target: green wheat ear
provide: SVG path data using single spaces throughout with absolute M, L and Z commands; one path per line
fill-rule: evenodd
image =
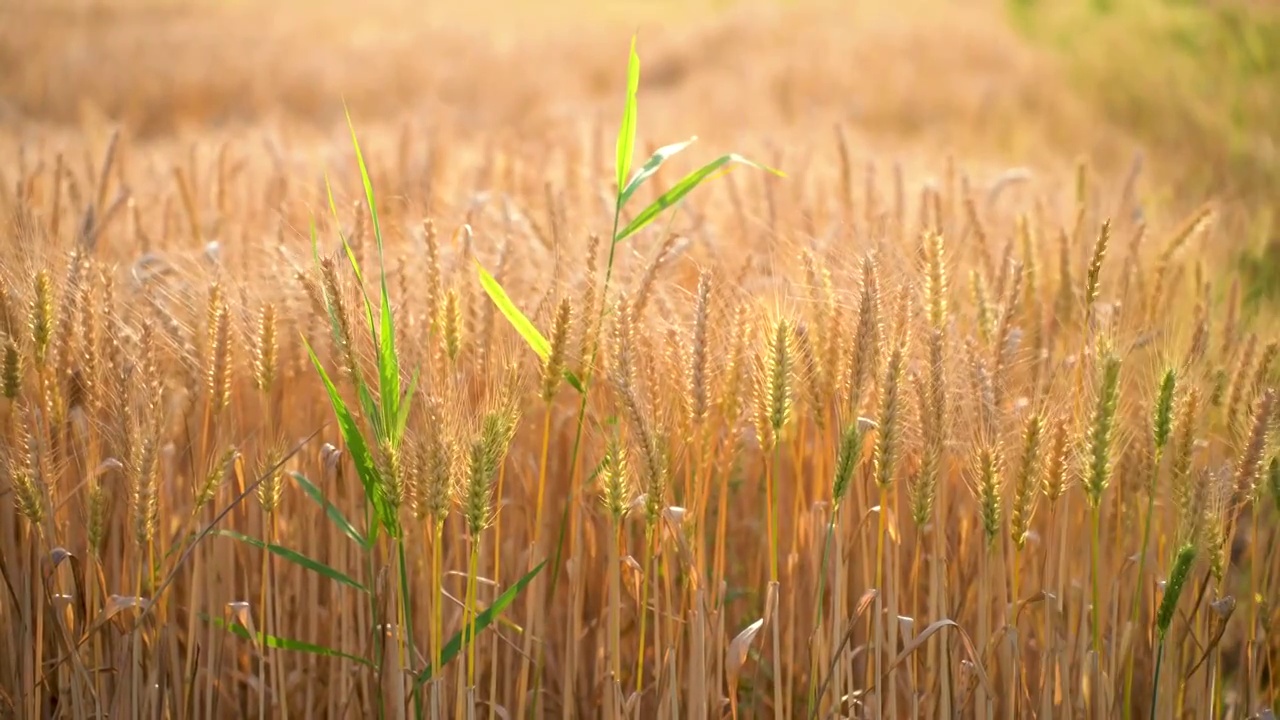
M 1194 545 L 1188 544 L 1180 549 L 1177 554 L 1168 580 L 1165 587 L 1165 592 L 1157 613 L 1157 629 L 1162 638 L 1170 629 L 1178 601 L 1186 582 L 1189 577 L 1191 568 L 1196 555 L 1196 549 Z

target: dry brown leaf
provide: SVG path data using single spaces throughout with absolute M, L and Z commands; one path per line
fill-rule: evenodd
M 761 618 L 747 626 L 730 642 L 726 652 L 725 672 L 729 689 L 729 697 L 732 716 L 737 718 L 737 689 L 741 669 L 747 659 L 750 645 L 765 623 L 765 619 Z

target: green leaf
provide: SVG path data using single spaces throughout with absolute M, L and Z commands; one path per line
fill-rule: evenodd
M 394 447 L 398 447 L 400 438 L 395 429 L 399 426 L 400 380 L 399 360 L 396 352 L 393 321 L 386 290 L 384 278 L 381 312 L 381 328 L 378 360 L 380 387 L 380 398 L 383 415 L 384 437 L 389 440 Z
M 367 170 L 367 166 L 361 151 L 351 118 L 349 110 L 344 102 L 344 110 L 348 124 L 358 165 L 360 170 L 367 203 L 371 215 L 375 241 L 379 250 L 380 258 L 382 249 L 382 239 L 379 221 L 377 213 L 373 187 Z
M 491 276 L 476 259 L 476 265 L 481 284 L 486 292 L 494 303 L 510 323 L 539 357 L 545 362 L 550 354 L 550 345 L 548 341 L 526 316 L 516 307 L 498 281 Z
M 286 547 L 266 542 L 231 530 L 219 529 L 212 531 L 216 534 L 235 539 L 262 550 L 267 551 L 299 566 L 317 573 L 329 579 L 367 593 L 367 588 L 357 581 L 345 574 L 329 566 Z
M 728 153 L 692 172 L 639 213 L 629 224 L 615 235 L 613 242 L 618 243 L 634 234 L 654 220 L 661 212 L 677 203 L 714 172 L 731 163 L 743 164 L 762 169 L 780 176 L 785 176 L 781 172 L 755 162 L 735 153 Z
M 668 145 L 658 149 L 650 158 L 622 192 L 618 203 L 619 207 L 624 206 L 631 197 L 647 179 L 657 172 L 657 171 L 666 160 L 693 144 L 697 138 L 695 137 L 685 141 Z
M 304 337 L 303 342 L 314 365 L 322 378 L 339 424 L 340 432 L 351 456 L 362 484 L 366 498 L 375 509 L 375 517 L 380 519 L 384 516 L 382 505 L 381 494 L 377 487 L 379 474 L 364 438 L 351 414 L 309 343 Z M 376 538 L 377 523 L 370 530 L 370 543 Z
M 567 369 L 565 369 L 563 373 L 563 377 L 568 384 L 581 394 L 586 394 L 586 389 L 582 382 L 575 373 Z
M 404 396 L 400 401 L 397 408 L 397 413 L 393 430 L 393 436 L 398 442 L 403 438 L 413 398 L 416 392 L 419 381 L 420 370 L 415 370 L 409 386 Z
M 366 659 L 334 649 L 298 640 L 271 635 L 264 632 L 259 632 L 256 639 L 259 644 L 266 647 L 346 659 L 368 667 L 374 667 L 372 663 Z M 198 614 L 203 620 L 228 631 L 237 636 L 250 641 L 254 640 L 247 628 L 239 623 L 228 623 L 220 618 L 212 618 L 206 613 Z
M 475 634 L 483 631 L 508 607 L 512 604 L 518 595 L 527 587 L 547 563 L 543 560 L 498 597 L 490 607 L 476 615 L 475 622 Z M 441 665 L 448 665 L 472 639 L 470 625 L 465 625 L 463 629 L 451 637 L 442 650 L 441 657 Z M 434 669 L 430 664 L 416 678 L 415 685 L 419 686 L 431 679 Z
M 386 277 L 382 238 L 373 187 L 349 112 L 344 103 L 344 108 L 372 222 L 373 234 L 378 252 L 381 300 L 380 314 L 381 326 L 377 337 L 379 350 L 378 361 L 382 415 L 382 427 L 387 434 L 379 436 L 389 439 L 397 447 L 400 439 L 392 430 L 397 426 L 398 406 L 400 399 L 400 381 L 398 356 L 396 352 L 393 320 L 389 302 L 389 294 Z
M 640 68 L 638 55 L 636 51 L 636 37 L 633 36 L 630 49 L 626 97 L 623 116 L 617 139 L 616 152 L 616 181 L 620 193 L 629 174 L 634 152 L 634 146 L 637 123 L 637 102 L 636 97 L 638 89 Z
M 352 526 L 339 509 L 327 500 L 321 490 L 300 473 L 294 472 L 290 475 L 302 488 L 305 494 L 322 507 L 329 518 L 345 535 L 367 550 L 369 545 L 363 536 Z

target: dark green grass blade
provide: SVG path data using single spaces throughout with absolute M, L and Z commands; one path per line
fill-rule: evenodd
M 304 336 L 303 341 L 314 365 L 322 378 L 339 424 L 340 432 L 351 456 L 364 490 L 366 499 L 375 510 L 375 517 L 380 521 L 383 517 L 381 493 L 378 489 L 378 471 L 364 439 L 354 419 L 309 343 Z M 376 520 L 369 533 L 371 543 L 375 540 L 378 528 Z
M 383 244 L 374 190 L 349 112 L 344 103 L 344 108 L 372 222 L 374 237 L 379 259 L 380 303 L 380 328 L 377 334 L 379 376 L 383 427 L 389 431 L 386 437 L 392 440 L 394 445 L 398 445 L 399 438 L 391 431 L 397 426 L 398 408 L 401 397 L 399 361 L 396 351 L 394 327 L 386 278 Z
M 267 647 L 331 657 L 346 659 L 368 667 L 374 667 L 370 661 L 338 650 L 294 639 L 281 637 L 259 632 L 256 639 L 258 643 Z M 250 641 L 254 640 L 248 629 L 239 623 L 228 623 L 220 618 L 211 618 L 205 613 L 200 613 L 201 618 L 217 627 L 223 628 L 237 636 Z
M 543 560 L 498 597 L 490 607 L 476 615 L 474 632 L 479 633 L 491 625 L 505 609 L 510 606 L 522 591 L 527 587 L 547 563 Z M 441 658 L 441 666 L 446 665 L 455 658 L 472 639 L 469 626 L 465 626 L 462 630 L 454 634 L 442 649 Z M 429 665 L 416 678 L 415 685 L 419 686 L 431 679 L 434 668 Z
M 639 213 L 633 220 L 614 237 L 614 243 L 621 242 L 649 224 L 663 211 L 671 207 L 680 201 L 713 173 L 731 163 L 743 164 L 754 167 L 782 176 L 780 172 L 757 163 L 735 153 L 728 153 L 692 172 Z
M 300 473 L 294 472 L 290 475 L 302 488 L 305 494 L 322 507 L 329 518 L 341 532 L 367 550 L 369 545 L 363 536 L 354 528 L 337 507 L 328 501 L 321 490 Z
M 420 376 L 420 370 L 415 370 L 404 396 L 397 408 L 397 412 L 392 436 L 399 442 L 403 439 L 412 402 L 417 390 Z
M 367 587 L 345 574 L 327 565 L 286 547 L 261 541 L 257 539 L 231 530 L 220 529 L 213 532 L 215 534 L 231 538 L 271 553 L 301 567 L 317 573 L 326 578 L 367 593 Z

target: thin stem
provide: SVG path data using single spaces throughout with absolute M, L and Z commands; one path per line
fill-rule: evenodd
M 641 596 L 639 610 L 640 621 L 639 630 L 639 650 L 637 660 L 635 687 L 636 693 L 640 693 L 643 688 L 643 679 L 645 660 L 645 652 L 647 609 L 650 582 L 649 569 L 652 563 L 654 540 L 654 529 L 651 524 L 646 527 L 645 536 L 645 562 L 643 566 Z
M 467 687 L 470 692 L 474 691 L 475 686 L 476 650 L 475 633 L 476 629 L 477 579 L 478 574 L 479 538 L 472 536 L 468 570 L 465 608 L 466 626 L 465 636 L 468 640 L 467 679 Z
M 270 553 L 264 548 L 261 559 L 261 574 L 262 578 L 260 591 L 261 605 L 263 612 L 263 631 L 268 634 L 273 634 L 274 630 L 269 606 L 270 572 Z M 274 650 L 266 647 L 264 642 L 260 655 L 259 666 L 259 718 L 266 719 L 267 671 L 267 657 L 274 654 Z M 273 534 L 269 528 L 268 533 L 268 542 L 274 542 Z M 267 519 L 268 527 L 272 526 L 271 520 Z
M 828 556 L 834 535 L 834 530 L 838 513 L 838 507 L 832 511 L 832 517 L 824 534 L 823 544 L 818 573 L 818 587 L 815 600 L 815 619 L 812 636 L 816 638 L 823 625 L 823 597 L 827 571 Z M 817 683 L 817 674 L 813 663 L 814 655 L 810 653 L 809 685 L 807 695 L 809 704 L 812 709 L 816 701 Z M 826 657 L 819 657 L 820 664 L 825 666 Z M 833 608 L 833 613 L 837 611 Z
M 883 691 L 881 685 L 883 670 L 883 661 L 881 654 L 884 649 L 883 644 L 884 627 L 882 617 L 882 611 L 884 592 L 884 566 L 885 536 L 887 532 L 887 520 L 888 486 L 881 483 L 879 491 L 878 527 L 876 549 L 876 578 L 874 586 L 877 590 L 875 616 L 872 621 L 874 630 L 873 639 L 875 650 L 873 654 L 874 681 L 877 712 L 877 717 L 883 717 Z
M 613 535 L 609 544 L 609 586 L 610 600 L 608 611 L 609 655 L 611 681 L 606 690 L 607 696 L 606 703 L 611 717 L 620 717 L 620 709 L 615 706 L 617 690 L 621 681 L 621 650 L 620 631 L 621 577 L 620 557 L 623 539 L 621 522 L 614 520 Z
M 1093 505 L 1090 510 L 1091 518 L 1091 553 L 1092 619 L 1093 645 L 1096 673 L 1093 697 L 1093 704 L 1096 709 L 1101 701 L 1102 627 L 1102 610 L 1100 588 L 1100 510 L 1097 505 Z
M 770 585 L 773 589 L 779 586 L 778 540 L 778 519 L 776 486 L 776 471 L 781 455 L 780 446 L 775 442 L 772 461 L 766 467 L 766 481 L 768 524 L 770 572 Z M 772 623 L 772 634 L 773 676 L 772 682 L 774 714 L 776 720 L 781 720 L 783 716 L 781 685 L 782 681 L 780 630 L 780 613 L 781 592 L 779 591 L 773 609 L 773 617 L 768 620 Z
M 979 661 L 985 665 L 985 648 L 989 646 L 990 636 L 990 567 L 991 543 L 990 539 L 984 539 L 984 546 L 979 556 L 980 565 L 979 576 L 979 595 L 977 609 L 979 614 L 978 621 L 978 647 L 980 651 Z M 984 689 L 980 687 L 977 692 L 977 706 L 979 717 L 989 719 L 994 715 L 991 700 Z
M 1254 694 L 1257 669 L 1255 665 L 1256 654 L 1253 649 L 1259 645 L 1256 635 L 1257 631 L 1260 598 L 1259 589 L 1260 583 L 1258 562 L 1251 562 L 1249 576 L 1250 589 L 1248 597 L 1249 607 L 1249 629 L 1242 651 L 1245 655 L 1244 669 L 1246 674 L 1245 683 L 1245 707 L 1253 707 L 1255 703 Z M 1256 542 L 1259 537 L 1258 516 L 1263 510 L 1255 500 L 1251 515 L 1251 537 Z
M 431 562 L 432 605 L 431 630 L 429 639 L 432 668 L 432 677 L 431 684 L 438 688 L 431 693 L 431 708 L 432 720 L 439 720 L 441 716 L 443 685 L 440 681 L 442 656 L 441 641 L 443 633 L 443 591 L 441 574 L 443 522 L 434 518 L 431 522 Z
M 1159 703 L 1159 689 L 1165 644 L 1165 635 L 1162 631 L 1158 642 L 1154 673 L 1151 706 L 1149 716 L 1150 720 L 1155 720 Z
M 411 649 L 414 643 L 413 616 L 410 594 L 410 588 L 403 535 L 396 538 L 397 549 L 398 577 L 400 588 L 400 610 L 398 624 L 403 630 L 398 650 L 400 654 L 400 668 L 406 668 L 410 667 Z M 422 714 L 421 694 L 415 689 L 413 695 L 415 718 L 420 718 Z
M 1020 686 L 1020 664 L 1017 627 L 1017 608 L 1020 588 L 1019 581 L 1019 567 L 1020 553 L 1015 547 L 1013 551 L 1009 556 L 1010 572 L 1010 587 L 1011 593 L 1009 602 L 1006 606 L 1008 614 L 1007 624 L 1013 627 L 1014 632 L 1010 636 L 1013 647 L 1013 658 L 1010 671 L 1010 683 L 1012 690 L 1009 700 L 1010 706 L 1010 717 L 1019 717 L 1020 703 L 1020 695 L 1018 691 Z
M 1153 513 L 1154 513 L 1155 483 L 1159 473 L 1161 454 L 1157 448 L 1154 460 L 1153 470 L 1148 491 L 1148 502 L 1144 521 L 1142 542 L 1138 570 L 1138 583 L 1131 606 L 1129 622 L 1136 632 L 1139 611 L 1143 595 L 1145 568 L 1149 546 Z M 1132 695 L 1135 664 L 1134 659 L 1134 651 L 1131 644 L 1130 655 L 1126 663 L 1126 673 L 1123 710 L 1125 720 L 1132 716 Z

